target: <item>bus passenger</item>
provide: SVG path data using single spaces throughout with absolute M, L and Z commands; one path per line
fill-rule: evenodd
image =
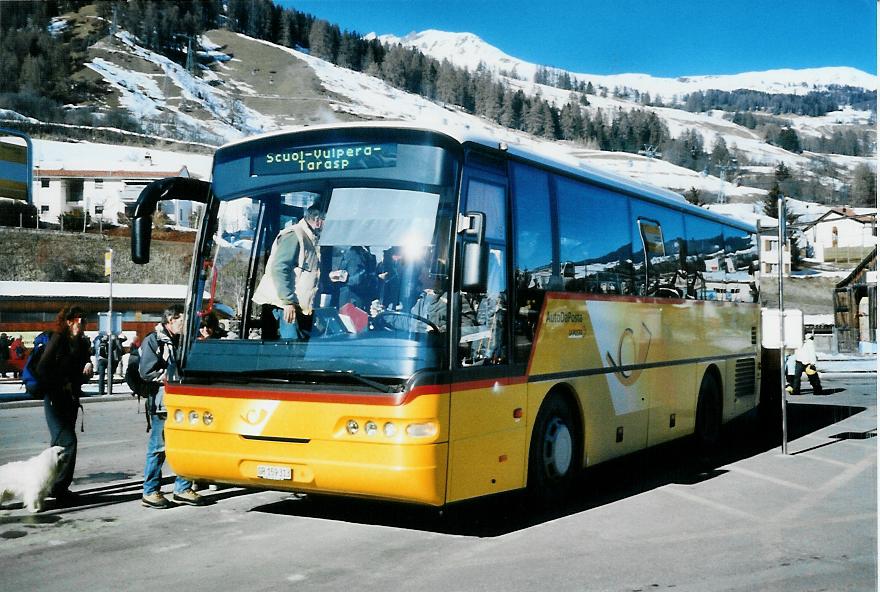
M 422 288 L 410 310 L 412 314 L 426 319 L 438 327 L 442 333 L 446 331 L 448 297 L 443 289 L 443 284 L 439 277 L 432 278 L 427 267 L 423 267 L 419 276 L 419 280 Z
M 363 310 L 368 310 L 372 301 L 377 297 L 377 290 L 376 259 L 365 246 L 352 246 L 344 253 L 339 270 L 333 270 L 330 274 L 331 281 L 341 283 L 339 291 L 339 306 L 349 303 Z
M 400 302 L 401 260 L 402 256 L 399 247 L 391 247 L 383 252 L 383 261 L 378 264 L 377 271 L 377 277 L 379 281 L 379 294 L 378 299 L 381 306 L 385 308 L 394 308 Z
M 212 339 L 220 339 L 228 334 L 221 325 L 218 317 L 215 312 L 210 312 L 201 319 L 198 338 L 199 340 Z
M 280 338 L 305 340 L 309 338 L 313 322 L 313 307 L 320 277 L 320 253 L 318 241 L 325 216 L 316 202 L 309 207 L 301 220 L 297 223 L 280 231 L 273 244 L 264 275 L 254 293 L 253 302 L 262 306 L 261 313 L 262 340 L 274 340 Z

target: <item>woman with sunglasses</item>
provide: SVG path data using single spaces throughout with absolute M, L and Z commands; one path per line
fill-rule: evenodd
M 44 394 L 44 410 L 51 437 L 51 446 L 63 446 L 58 475 L 49 494 L 57 499 L 71 498 L 74 494 L 69 490 L 76 462 L 77 442 L 75 427 L 82 392 L 82 385 L 92 377 L 93 370 L 90 358 L 91 353 L 90 342 L 84 334 L 85 326 L 84 312 L 80 307 L 64 307 L 58 314 L 53 333 L 37 366 L 37 371 Z

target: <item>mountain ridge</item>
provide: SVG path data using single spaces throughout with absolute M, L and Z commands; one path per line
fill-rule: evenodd
M 434 29 L 412 32 L 403 37 L 370 33 L 365 39 L 375 38 L 385 43 L 415 48 L 439 60 L 446 59 L 455 65 L 475 70 L 483 63 L 495 73 L 515 72 L 520 79 L 531 81 L 539 68 L 549 68 L 554 71 L 567 72 L 575 79 L 608 87 L 623 86 L 660 96 L 665 100 L 700 90 L 755 90 L 768 93 L 803 94 L 815 90 L 825 90 L 835 85 L 876 90 L 877 77 L 849 66 L 830 66 L 798 69 L 792 68 L 780 68 L 763 71 L 751 71 L 734 74 L 689 75 L 672 78 L 656 77 L 648 74 L 629 72 L 605 75 L 575 72 L 561 68 L 533 63 L 511 56 L 472 33 L 466 32 L 453 33 Z

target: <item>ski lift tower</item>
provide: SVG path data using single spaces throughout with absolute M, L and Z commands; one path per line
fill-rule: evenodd
M 717 165 L 720 173 L 720 189 L 718 197 L 718 203 L 722 204 L 726 203 L 724 190 L 724 185 L 726 181 L 728 171 L 734 171 L 738 168 L 737 163 L 735 158 L 732 158 L 724 164 Z

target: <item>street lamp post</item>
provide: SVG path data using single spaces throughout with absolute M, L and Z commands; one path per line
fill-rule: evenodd
M 782 455 L 788 455 L 787 414 L 787 397 L 785 369 L 785 347 L 784 292 L 783 288 L 784 270 L 784 255 L 783 251 L 785 230 L 785 208 L 784 197 L 780 196 L 778 200 L 778 290 L 779 311 L 780 367 L 780 386 L 782 417 Z

